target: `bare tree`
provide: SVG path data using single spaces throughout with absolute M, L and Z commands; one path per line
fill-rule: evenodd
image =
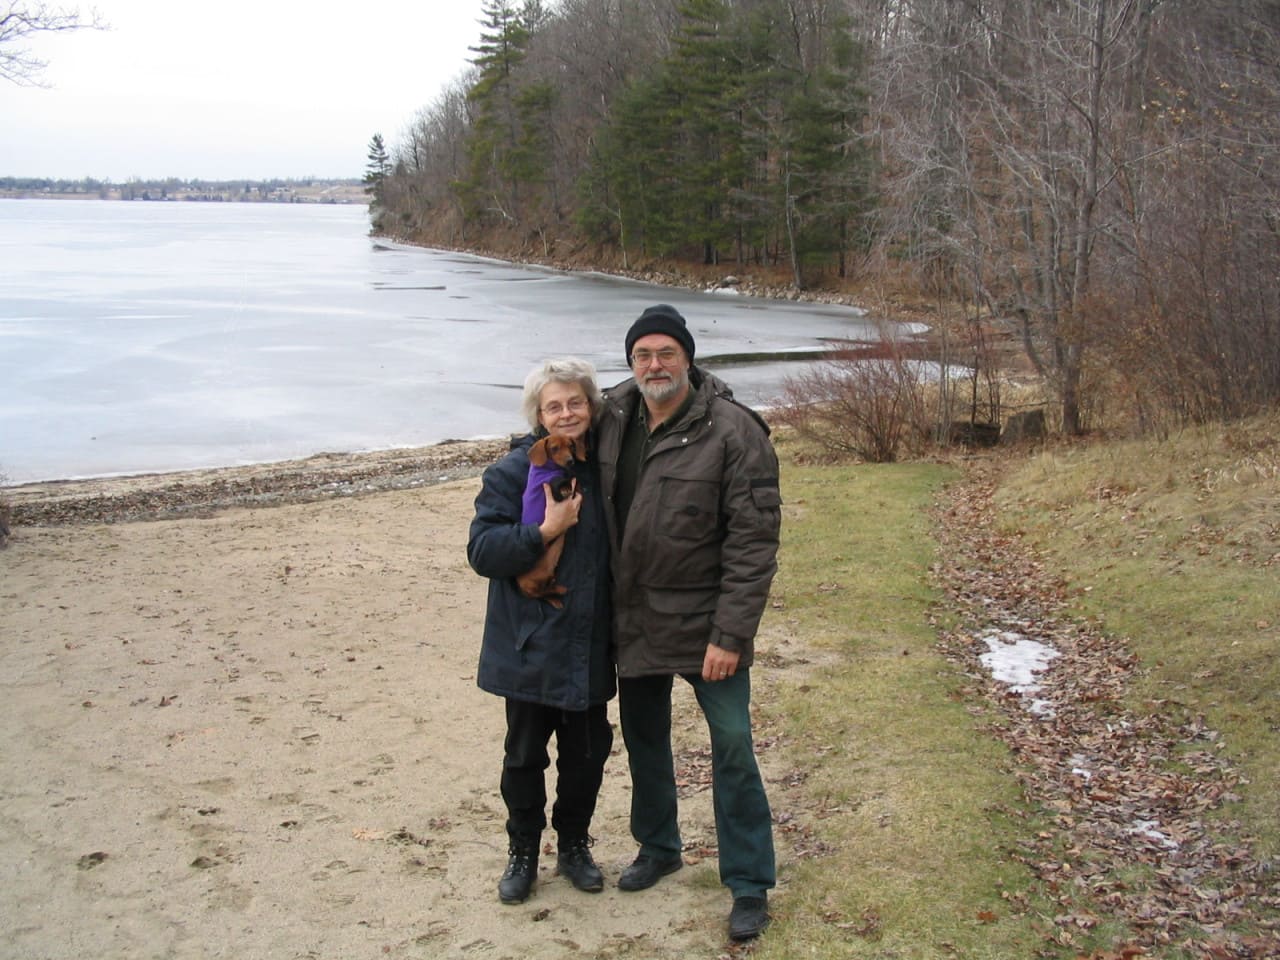
M 1088 320 L 1092 301 L 1098 295 L 1099 263 L 1129 256 L 1118 239 L 1123 203 L 1117 186 L 1142 163 L 1148 144 L 1133 136 L 1135 111 L 1126 108 L 1146 81 L 1144 46 L 1157 0 L 992 0 L 917 0 L 898 4 L 894 14 L 893 49 L 885 64 L 908 89 L 894 88 L 885 140 L 897 179 L 897 209 L 913 211 L 906 221 L 916 252 L 962 280 L 972 301 L 1019 318 L 1026 353 L 1056 391 L 1065 433 L 1083 431 L 1087 362 L 1095 330 Z
M 102 21 L 96 11 L 83 14 L 74 8 L 53 7 L 41 2 L 25 2 L 21 0 L 0 3 L 0 77 L 21 86 L 40 86 L 42 74 L 48 64 L 32 52 L 25 42 L 35 34 L 67 32 L 85 29 L 107 29 L 106 23 Z
M 430 105 L 420 110 L 394 150 L 395 170 L 384 186 L 387 206 L 395 215 L 385 228 L 396 235 L 416 240 L 454 245 L 462 242 L 465 224 L 460 202 L 451 185 L 465 174 L 467 165 L 466 136 L 471 124 L 473 108 L 466 93 L 475 82 L 475 71 L 473 67 L 443 89 Z
M 1167 425 L 1246 415 L 1280 399 L 1280 293 L 1274 279 L 1280 271 L 1280 10 L 1273 0 L 1233 0 L 1227 3 L 1181 8 L 1179 17 L 1154 20 L 1147 52 L 1156 80 L 1141 91 L 1142 139 L 1149 145 L 1147 159 L 1121 181 L 1127 218 L 1125 244 L 1132 251 L 1131 268 L 1109 277 L 1107 345 L 1118 369 L 1123 365 L 1131 410 L 1144 429 L 1162 431 Z

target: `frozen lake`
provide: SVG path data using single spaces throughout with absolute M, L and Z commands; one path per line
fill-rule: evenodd
M 768 405 L 792 364 L 717 361 L 738 353 L 815 351 L 828 341 L 876 335 L 854 309 L 707 294 L 603 277 L 529 268 L 452 253 L 373 243 L 363 206 L 0 200 L 0 474 L 11 483 L 277 461 L 328 451 L 353 451 L 425 445 L 446 439 L 493 436 L 520 431 L 519 389 L 527 372 L 546 356 L 573 354 L 596 363 L 602 387 L 626 379 L 622 338 L 633 319 L 652 302 L 671 302 L 686 316 L 696 339 L 698 362 L 723 377 L 748 404 Z

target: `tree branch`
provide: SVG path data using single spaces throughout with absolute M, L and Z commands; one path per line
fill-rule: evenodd
M 29 3 L 21 0 L 0 3 L 0 77 L 19 86 L 43 86 L 41 75 L 49 63 L 37 56 L 22 42 L 35 34 L 68 32 L 85 29 L 106 30 L 109 26 L 94 9 L 85 14 L 74 8 L 52 7 L 42 2 Z

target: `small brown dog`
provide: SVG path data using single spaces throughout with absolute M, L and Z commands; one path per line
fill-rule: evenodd
M 545 496 L 543 485 L 548 484 L 552 496 L 558 503 L 576 493 L 577 484 L 572 472 L 574 461 L 584 461 L 586 457 L 585 437 L 580 441 L 553 434 L 534 442 L 529 451 L 530 471 L 524 498 L 523 523 L 540 523 L 545 515 Z M 520 589 L 527 597 L 544 599 L 556 608 L 564 608 L 562 597 L 568 589 L 556 581 L 556 570 L 565 545 L 562 535 L 546 546 L 536 566 L 516 578 Z

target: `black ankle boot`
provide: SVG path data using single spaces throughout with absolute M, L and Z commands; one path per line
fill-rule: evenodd
M 561 838 L 559 845 L 557 868 L 559 874 L 568 878 L 576 889 L 586 892 L 600 892 L 603 888 L 603 875 L 594 861 L 589 848 L 594 841 L 588 836 Z
M 509 848 L 509 858 L 507 866 L 498 884 L 499 900 L 505 904 L 522 904 L 529 897 L 536 879 L 538 867 L 539 846 L 537 840 L 531 841 L 512 839 Z

